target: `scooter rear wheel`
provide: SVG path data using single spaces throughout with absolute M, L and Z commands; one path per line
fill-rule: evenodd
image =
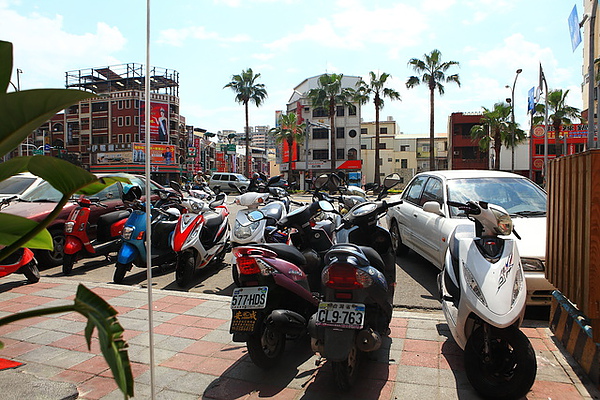
M 76 261 L 76 254 L 66 254 L 66 252 L 63 256 L 63 262 L 62 271 L 64 275 L 69 275 L 72 271 L 74 264 Z
M 20 268 L 20 270 L 27 279 L 28 283 L 37 283 L 40 279 L 40 273 L 35 260 L 36 259 L 32 259 L 30 262 Z
M 263 324 L 260 332 L 255 332 L 250 335 L 247 342 L 246 342 L 249 355 L 254 364 L 263 369 L 269 369 L 275 367 L 281 360 L 285 348 L 286 334 L 279 332 L 274 332 Z
M 131 264 L 122 264 L 118 262 L 117 262 L 115 266 L 115 270 L 113 278 L 113 282 L 117 284 L 118 284 L 122 283 L 126 274 L 131 268 Z
M 490 352 L 488 357 L 484 352 L 484 330 L 481 326 L 470 336 L 465 347 L 465 368 L 467 376 L 472 385 L 478 393 L 487 398 L 502 399 L 514 399 L 524 397 L 528 392 L 534 383 L 537 370 L 535 353 L 528 338 L 516 327 L 511 327 L 503 329 L 490 328 Z
M 354 381 L 357 375 L 357 371 L 360 363 L 361 351 L 354 345 L 345 361 L 333 362 L 332 366 L 335 383 L 340 390 L 347 391 L 351 388 Z

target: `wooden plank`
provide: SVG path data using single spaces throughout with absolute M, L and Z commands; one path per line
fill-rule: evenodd
M 583 312 L 591 318 L 600 318 L 600 226 L 600 150 L 594 150 L 591 157 L 589 175 L 591 179 L 589 202 L 586 210 L 582 210 L 582 214 L 581 218 L 589 219 L 589 262 L 588 267 L 590 270 L 589 280 L 590 290 L 590 295 L 587 303 L 589 308 Z

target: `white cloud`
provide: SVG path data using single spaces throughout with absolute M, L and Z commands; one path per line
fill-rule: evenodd
M 188 27 L 176 29 L 168 29 L 160 31 L 159 34 L 158 43 L 181 47 L 182 47 L 187 39 L 204 40 L 208 41 L 213 40 L 220 43 L 238 43 L 247 42 L 251 40 L 249 36 L 245 34 L 240 34 L 228 37 L 222 36 L 215 32 L 208 32 L 205 27 L 201 26 L 197 27 Z

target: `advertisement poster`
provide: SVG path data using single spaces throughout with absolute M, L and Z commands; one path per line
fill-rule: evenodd
M 132 163 L 132 151 L 123 151 L 121 152 L 111 152 L 97 153 L 95 154 L 96 158 L 95 164 L 111 164 Z
M 159 164 L 170 165 L 175 163 L 175 146 L 171 145 L 157 144 L 151 144 L 150 149 L 151 154 L 150 163 L 153 164 Z M 133 163 L 144 163 L 146 158 L 145 145 L 144 143 L 133 143 Z
M 167 142 L 168 138 L 169 120 L 168 121 L 169 111 L 169 104 L 151 102 L 150 119 L 150 142 Z M 145 137 L 145 103 L 143 100 L 140 104 L 140 139 L 143 141 Z

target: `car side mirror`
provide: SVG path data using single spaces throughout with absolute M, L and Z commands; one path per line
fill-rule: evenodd
M 423 210 L 426 212 L 432 213 L 440 216 L 444 216 L 445 218 L 445 214 L 443 212 L 439 203 L 435 201 L 427 201 L 423 206 Z

